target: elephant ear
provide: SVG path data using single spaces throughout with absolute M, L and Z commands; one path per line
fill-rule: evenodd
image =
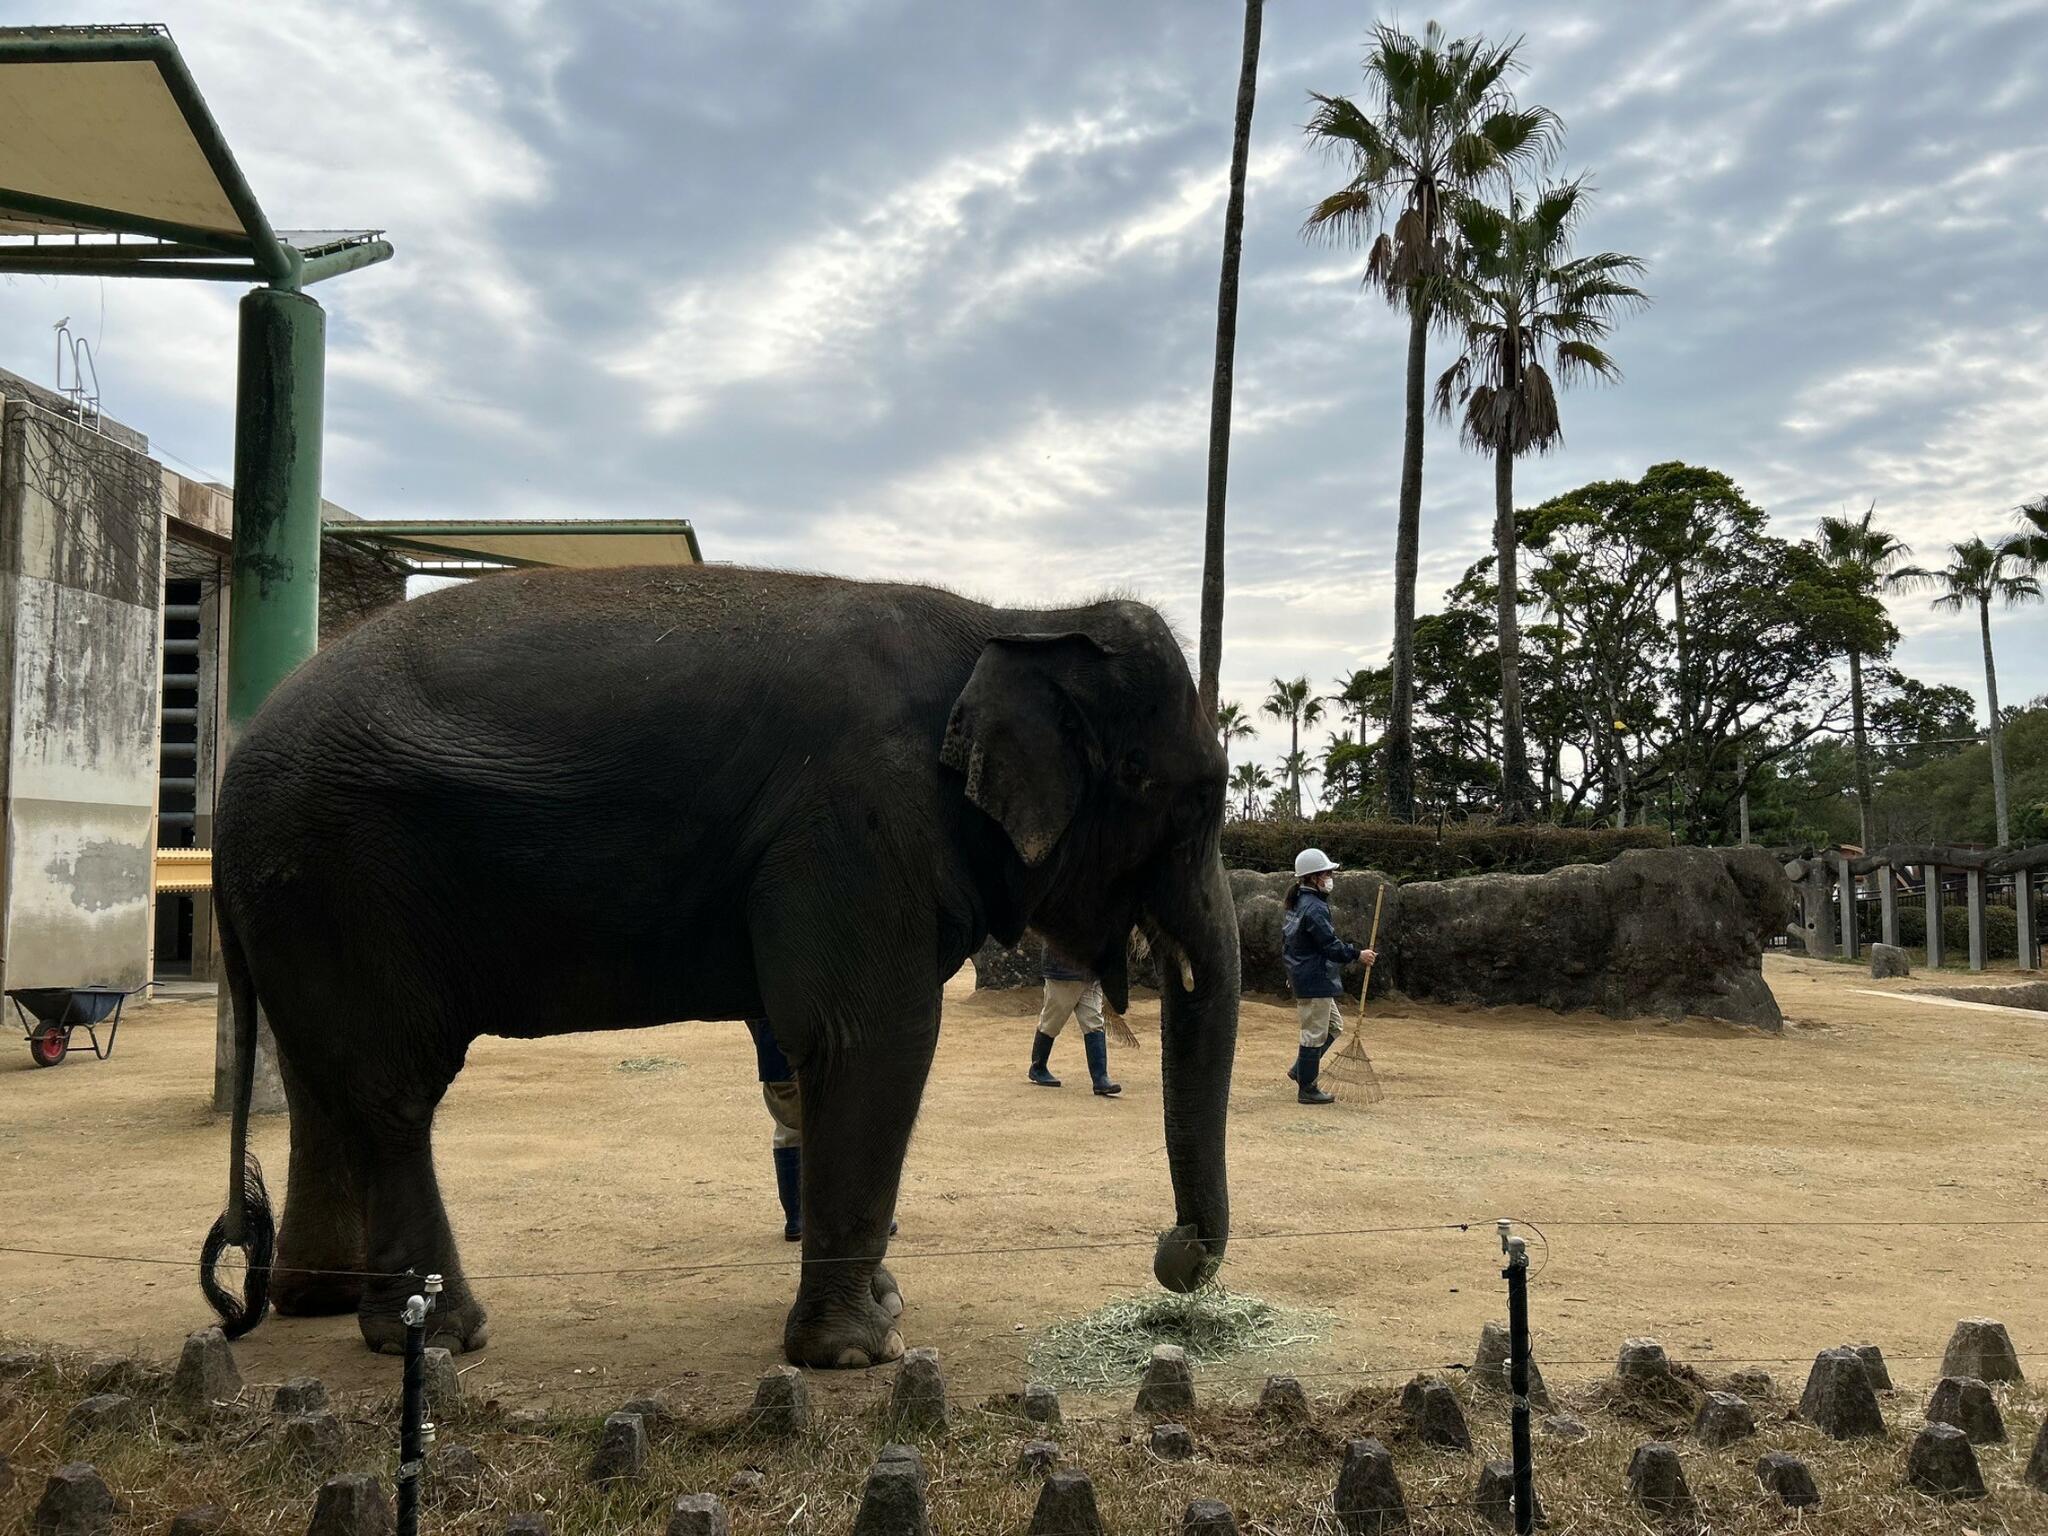
M 954 704 L 941 750 L 941 763 L 965 775 L 968 800 L 999 824 L 1027 867 L 1043 864 L 1071 820 L 1083 793 L 1085 757 L 1094 742 L 1060 679 L 1069 669 L 1109 653 L 1085 633 L 1001 635 L 987 643 L 964 690 Z

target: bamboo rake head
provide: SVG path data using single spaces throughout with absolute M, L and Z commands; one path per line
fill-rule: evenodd
M 1367 963 L 1361 984 L 1359 1020 L 1343 1045 L 1325 1056 L 1321 1070 L 1327 1088 L 1339 1104 L 1359 1108 L 1383 1100 L 1384 1092 L 1363 1043 L 1363 1024 L 1373 964 Z M 1383 883 L 1377 889 L 1371 931 L 1366 948 L 1376 950 L 1386 887 Z
M 1140 1042 L 1121 1013 L 1105 1005 L 1103 1010 L 1106 1033 L 1119 1047 L 1136 1049 Z

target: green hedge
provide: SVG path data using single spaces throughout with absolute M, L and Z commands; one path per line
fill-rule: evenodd
M 1987 905 L 1985 913 L 1986 958 L 1992 960 L 2015 959 L 2018 953 L 2017 913 L 2013 907 Z M 1968 961 L 1968 908 L 1958 905 L 1943 907 L 1942 926 L 1946 961 Z M 1908 948 L 1924 949 L 1926 937 L 1925 906 L 1915 897 L 1909 906 L 1902 901 L 1897 914 L 1901 945 Z M 1867 921 L 1873 929 L 1877 926 L 1874 911 Z
M 1268 872 L 1291 871 L 1295 857 L 1304 847 L 1317 847 L 1346 868 L 1380 870 L 1399 880 L 1438 879 L 1481 873 L 1542 873 L 1570 863 L 1605 863 L 1626 849 L 1670 847 L 1668 834 L 1663 828 L 1565 828 L 1543 823 L 1514 826 L 1454 825 L 1442 828 L 1401 823 L 1327 819 L 1314 821 L 1271 820 L 1229 822 L 1222 830 L 1222 851 L 1227 866 Z

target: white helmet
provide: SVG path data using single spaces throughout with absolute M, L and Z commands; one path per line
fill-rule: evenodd
M 1297 879 L 1337 870 L 1342 867 L 1331 860 L 1318 848 L 1307 848 L 1299 854 L 1294 863 L 1294 873 Z

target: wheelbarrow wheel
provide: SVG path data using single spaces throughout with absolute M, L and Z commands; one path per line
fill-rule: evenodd
M 28 1041 L 32 1059 L 37 1067 L 52 1067 L 62 1062 L 68 1050 L 68 1031 L 58 1027 L 50 1027 L 33 1034 Z

